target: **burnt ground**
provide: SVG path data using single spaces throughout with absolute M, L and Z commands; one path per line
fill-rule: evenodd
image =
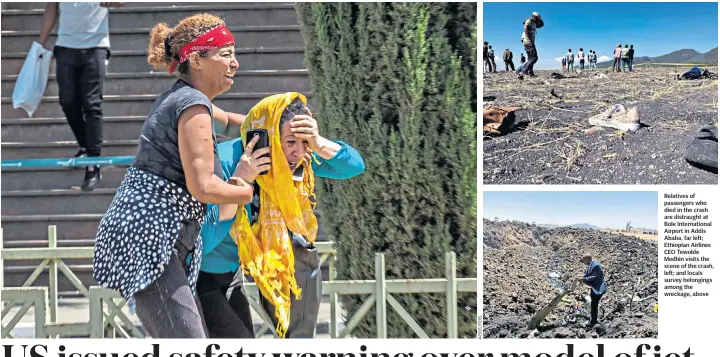
M 506 135 L 493 137 L 485 136 L 483 142 L 483 183 L 488 184 L 718 184 L 718 175 L 692 167 L 683 158 L 686 148 L 702 126 L 718 122 L 717 80 L 676 81 L 676 75 L 686 69 L 653 68 L 649 69 L 639 68 L 635 73 L 614 73 L 603 70 L 579 73 L 557 72 L 573 78 L 557 79 L 550 78 L 553 71 L 536 71 L 537 78 L 526 77 L 521 82 L 514 73 L 485 73 L 483 77 L 484 106 L 515 106 L 523 108 L 515 112 L 518 129 Z M 587 120 L 613 104 L 622 104 L 628 109 L 637 105 L 643 127 L 636 131 L 627 133 L 610 128 L 590 134 L 582 131 L 592 127 Z M 596 72 L 608 75 L 607 79 L 591 79 Z M 561 99 L 551 96 L 552 89 Z M 494 96 L 496 100 L 487 100 L 487 96 Z
M 586 229 L 565 228 L 545 228 L 521 222 L 499 222 L 484 220 L 483 239 L 484 248 L 483 263 L 484 284 L 482 325 L 484 338 L 654 338 L 658 337 L 657 314 L 654 310 L 658 300 L 658 253 L 657 242 L 628 236 Z M 589 294 L 589 287 L 583 284 L 568 294 L 536 330 L 529 329 L 528 324 L 535 313 L 546 306 L 559 293 L 567 289 L 573 278 L 581 275 L 587 267 L 578 260 L 587 251 L 603 266 L 608 290 L 599 303 L 599 324 L 589 330 L 584 327 L 589 320 L 589 308 L 584 303 L 584 297 Z

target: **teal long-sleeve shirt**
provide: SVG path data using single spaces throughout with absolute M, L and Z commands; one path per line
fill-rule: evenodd
M 201 271 L 218 274 L 238 271 L 239 266 L 238 248 L 229 232 L 235 218 L 223 221 L 219 220 L 219 205 L 209 204 L 201 231 L 203 242 L 203 256 L 201 266 Z M 335 179 L 347 179 L 358 175 L 365 170 L 364 161 L 356 149 L 341 141 L 334 141 L 342 146 L 340 150 L 333 158 L 327 160 L 314 154 L 316 160 L 312 160 L 312 167 L 316 177 Z M 240 138 L 218 143 L 218 152 L 225 180 L 230 178 L 242 155 L 244 147 Z M 250 203 L 244 207 L 250 212 Z

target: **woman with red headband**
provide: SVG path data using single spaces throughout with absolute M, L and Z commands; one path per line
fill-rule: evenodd
M 173 30 L 165 24 L 158 24 L 151 30 L 147 61 L 156 67 L 168 68 L 170 73 L 179 72 L 179 78 L 173 86 L 159 97 L 153 105 L 141 132 L 137 155 L 99 226 L 96 239 L 93 277 L 104 286 L 119 291 L 136 313 L 152 338 L 203 338 L 207 336 L 199 301 L 194 297 L 202 250 L 202 241 L 199 234 L 207 203 L 245 205 L 252 199 L 252 186 L 238 178 L 224 182 L 213 129 L 230 136 L 237 136 L 244 117 L 219 110 L 210 101 L 230 88 L 239 65 L 235 57 L 235 40 L 220 18 L 205 13 L 183 19 Z M 239 166 L 233 176 L 243 178 L 243 168 Z M 258 157 L 269 153 L 269 149 L 255 151 Z

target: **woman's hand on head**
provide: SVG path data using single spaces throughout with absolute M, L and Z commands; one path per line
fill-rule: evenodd
M 241 179 L 248 183 L 252 183 L 262 172 L 269 171 L 271 167 L 271 159 L 269 155 L 271 151 L 270 147 L 267 147 L 256 150 L 254 148 L 260 137 L 254 136 L 247 145 L 239 161 L 233 176 Z M 230 182 L 234 182 L 232 177 Z
M 291 130 L 294 136 L 307 142 L 308 148 L 314 152 L 318 151 L 322 148 L 323 138 L 320 136 L 317 121 L 310 115 L 296 115 L 290 124 Z

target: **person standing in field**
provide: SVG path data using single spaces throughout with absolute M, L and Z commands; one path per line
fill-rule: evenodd
M 513 53 L 508 49 L 506 49 L 503 55 L 503 58 L 506 72 L 509 72 L 510 70 L 515 71 L 515 69 L 513 61 Z
M 598 323 L 598 306 L 601 298 L 606 293 L 607 287 L 604 277 L 603 269 L 600 263 L 599 263 L 593 259 L 592 255 L 588 254 L 584 254 L 580 261 L 587 266 L 587 267 L 583 275 L 579 276 L 578 280 L 590 287 L 591 311 L 591 318 L 586 327 L 592 327 Z
M 630 45 L 630 47 L 628 51 L 628 55 L 629 69 L 630 72 L 633 72 L 634 56 L 634 50 L 633 45 Z
M 574 68 L 574 54 L 573 54 L 571 49 L 568 49 L 568 52 L 566 56 L 567 62 L 567 70 L 570 71 Z
M 521 38 L 525 51 L 528 55 L 528 60 L 518 78 L 518 79 L 522 80 L 525 75 L 535 76 L 533 68 L 538 59 L 538 55 L 535 43 L 537 28 L 543 28 L 544 23 L 539 13 L 533 12 L 531 17 L 524 21 L 523 26 L 523 32 Z
M 614 51 L 614 61 L 613 65 L 615 73 L 616 72 L 621 72 L 621 64 L 622 48 L 622 44 L 618 44 Z
M 621 51 L 622 68 L 622 72 L 626 72 L 626 67 L 630 66 L 629 65 L 629 59 L 628 55 L 629 51 L 629 44 L 628 46 L 626 43 L 625 48 L 624 47 Z
M 566 57 L 563 57 L 561 61 L 562 69 L 564 72 L 566 69 L 567 60 Z
M 584 70 L 585 58 L 585 53 L 583 52 L 583 48 L 580 48 L 577 56 L 579 60 L 579 65 L 581 70 Z
M 495 55 L 491 45 L 489 45 L 488 48 L 488 57 L 490 68 L 489 72 L 494 73 L 496 72 L 496 70 Z

